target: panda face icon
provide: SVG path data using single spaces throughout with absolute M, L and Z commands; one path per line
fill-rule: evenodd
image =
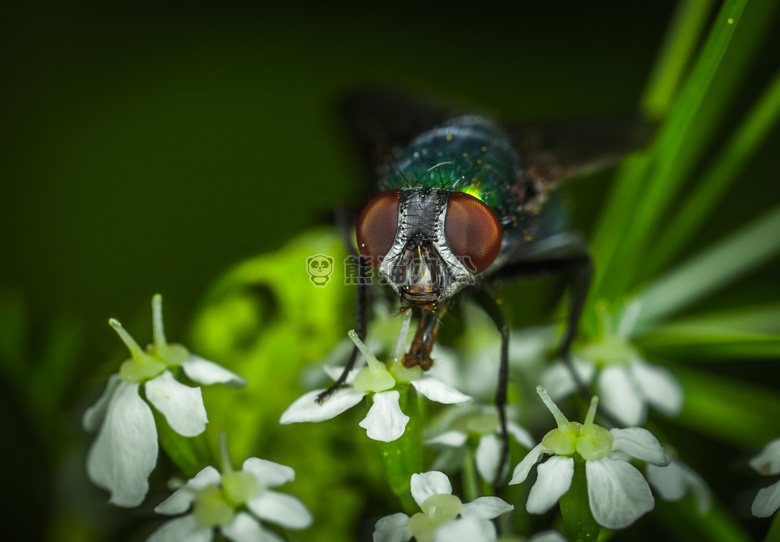
M 328 256 L 322 254 L 318 254 L 307 258 L 307 271 L 311 281 L 314 286 L 321 287 L 325 286 L 328 282 L 333 271 L 333 267 L 334 259 Z

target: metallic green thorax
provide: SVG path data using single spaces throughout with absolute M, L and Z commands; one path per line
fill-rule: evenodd
M 520 174 L 520 161 L 508 138 L 499 126 L 487 118 L 476 116 L 463 116 L 454 118 L 415 138 L 388 167 L 387 173 L 380 185 L 382 190 L 401 188 L 440 188 L 467 193 L 477 197 L 490 206 L 504 227 L 517 226 L 518 197 L 513 187 Z

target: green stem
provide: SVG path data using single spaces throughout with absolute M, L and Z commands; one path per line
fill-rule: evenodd
M 465 502 L 470 502 L 479 497 L 478 482 L 478 476 L 476 471 L 474 455 L 471 449 L 468 448 L 464 458 L 462 473 L 463 497 Z
M 587 484 L 584 461 L 580 459 L 575 459 L 573 480 L 569 490 L 560 500 L 560 506 L 563 524 L 569 539 L 574 542 L 596 542 L 601 528 L 595 521 L 590 510 L 587 489 Z
M 416 395 L 413 391 L 411 385 L 399 390 L 400 394 L 399 404 L 403 412 L 410 417 L 409 421 L 402 436 L 397 440 L 390 442 L 377 441 L 376 444 L 382 466 L 391 489 L 398 496 L 405 512 L 410 515 L 420 511 L 411 495 L 410 482 L 412 474 L 422 473 L 422 456 L 423 450 L 422 425 Z

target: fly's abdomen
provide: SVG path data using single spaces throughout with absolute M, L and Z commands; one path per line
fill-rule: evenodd
M 478 116 L 463 116 L 454 118 L 415 138 L 387 168 L 387 172 L 380 184 L 381 190 L 416 188 L 436 188 L 468 193 L 482 200 L 492 209 L 504 227 L 517 227 L 518 197 L 512 189 L 520 174 L 520 160 L 502 129 L 491 120 Z

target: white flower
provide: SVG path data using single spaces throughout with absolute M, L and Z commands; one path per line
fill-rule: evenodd
M 402 436 L 409 419 L 401 410 L 399 403 L 400 389 L 411 383 L 418 393 L 435 402 L 450 404 L 469 402 L 472 398 L 446 384 L 429 372 L 425 374 L 418 366 L 408 370 L 398 362 L 401 349 L 397 347 L 390 370 L 370 352 L 354 331 L 350 331 L 349 336 L 360 350 L 368 365 L 351 371 L 344 386 L 330 395 L 321 405 L 316 399 L 324 389 L 310 391 L 299 398 L 285 410 L 280 419 L 281 424 L 305 422 L 318 422 L 333 418 L 359 403 L 366 396 L 371 395 L 373 403 L 367 415 L 359 424 L 371 439 L 386 442 L 394 441 Z M 403 345 L 408 329 L 409 317 L 405 317 L 397 345 Z M 342 368 L 325 366 L 324 370 L 335 380 L 340 373 Z
M 444 412 L 441 419 L 437 424 L 440 428 L 435 435 L 425 439 L 425 445 L 443 449 L 432 465 L 432 469 L 456 468 L 462 464 L 466 453 L 469 435 L 477 435 L 479 439 L 475 455 L 477 469 L 482 479 L 488 482 L 495 480 L 502 449 L 500 420 L 494 406 L 458 405 Z M 535 443 L 529 432 L 513 421 L 507 420 L 507 430 L 510 436 L 527 449 L 533 448 Z
M 178 381 L 175 375 L 183 373 L 191 380 L 206 385 L 220 382 L 234 387 L 245 386 L 245 380 L 220 366 L 189 353 L 185 347 L 166 342 L 162 320 L 162 296 L 154 295 L 153 302 L 154 341 L 144 352 L 117 320 L 109 321 L 130 351 L 131 357 L 122 363 L 119 372 L 110 376 L 105 390 L 97 402 L 84 413 L 82 422 L 85 429 L 92 432 L 98 431 L 98 435 L 88 454 L 87 473 L 92 482 L 111 492 L 110 502 L 118 506 L 130 507 L 140 505 L 148 490 L 148 477 L 156 464 L 158 451 L 157 432 L 150 403 L 163 415 L 171 428 L 181 436 L 192 437 L 202 433 L 208 420 L 199 387 L 190 387 Z M 145 399 L 139 393 L 143 383 Z
M 578 463 L 584 460 L 590 509 L 596 522 L 605 528 L 618 529 L 626 527 L 654 507 L 654 499 L 647 483 L 639 471 L 626 460 L 626 455 L 661 466 L 669 465 L 670 460 L 655 437 L 647 430 L 636 427 L 607 430 L 593 423 L 598 399 L 594 396 L 584 424 L 569 422 L 541 386 L 536 389 L 556 419 L 558 427 L 547 433 L 541 443 L 532 450 L 515 469 L 510 484 L 518 484 L 526 479 L 531 469 L 545 455 L 553 455 L 538 467 L 538 479 L 530 491 L 526 511 L 536 514 L 541 514 L 549 510 L 570 489 L 575 467 L 575 456 Z
M 681 384 L 667 368 L 646 361 L 629 341 L 640 306 L 635 302 L 627 306 L 617 326 L 612 326 L 608 314 L 602 314 L 603 336 L 583 346 L 572 357 L 573 366 L 582 381 L 587 384 L 592 383 L 595 377 L 596 389 L 605 410 L 618 421 L 627 426 L 641 425 L 646 421 L 648 407 L 652 407 L 670 417 L 677 416 L 683 408 L 684 394 Z M 539 379 L 553 399 L 560 399 L 578 390 L 569 368 L 559 361 L 547 367 Z
M 780 437 L 766 445 L 759 454 L 750 460 L 750 466 L 759 473 L 763 475 L 775 475 L 780 474 Z M 767 487 L 759 490 L 752 505 L 752 514 L 758 517 L 768 517 L 775 513 L 780 507 L 780 480 Z
M 680 501 L 689 490 L 693 493 L 696 503 L 697 510 L 700 515 L 706 514 L 712 506 L 712 496 L 709 488 L 700 475 L 683 462 L 672 455 L 673 449 L 669 454 L 672 459 L 668 466 L 660 467 L 647 462 L 645 468 L 645 473 L 648 481 L 657 491 L 662 499 L 672 502 Z
M 462 503 L 458 497 L 452 494 L 452 487 L 446 475 L 437 471 L 411 475 L 411 495 L 423 511 L 411 517 L 400 512 L 380 519 L 376 523 L 373 538 L 374 542 L 407 542 L 414 536 L 417 542 L 479 542 L 496 540 L 495 528 L 490 520 L 515 508 L 498 497 L 481 497 L 469 503 Z
M 182 540 L 211 541 L 214 537 L 214 530 L 218 529 L 224 537 L 235 542 L 247 542 L 261 540 L 272 542 L 283 542 L 283 538 L 263 527 L 261 520 L 268 521 L 287 529 L 306 529 L 313 523 L 312 515 L 303 503 L 295 497 L 268 489 L 294 481 L 295 473 L 291 467 L 256 458 L 248 458 L 240 471 L 234 471 L 230 465 L 225 440 L 221 437 L 220 444 L 223 456 L 222 473 L 210 466 L 205 468 L 155 508 L 155 512 L 166 515 L 180 515 L 191 509 L 191 513 L 180 516 L 165 523 L 150 535 L 147 542 L 177 542 Z

